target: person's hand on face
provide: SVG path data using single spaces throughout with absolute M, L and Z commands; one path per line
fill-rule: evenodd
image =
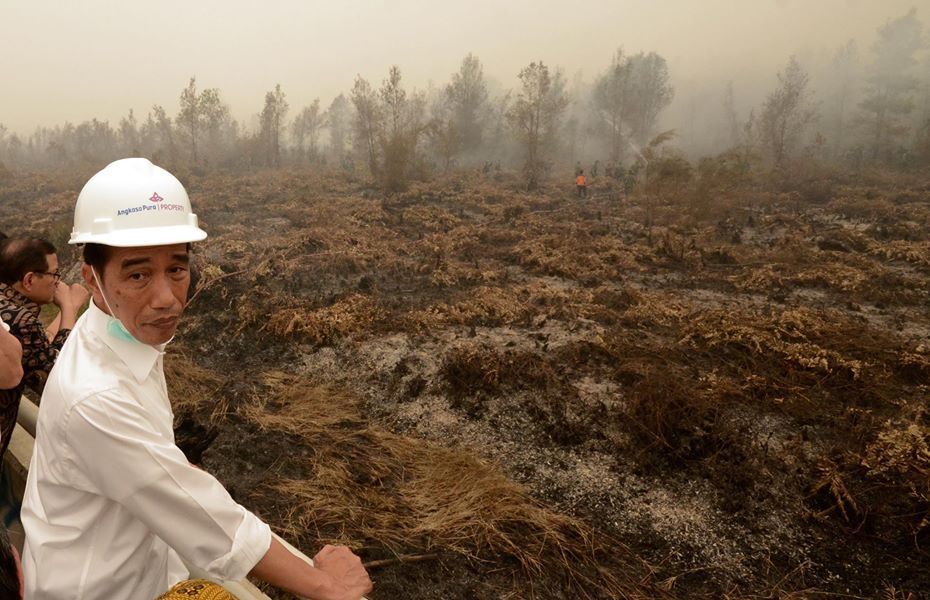
M 70 292 L 72 304 L 76 310 L 81 307 L 88 301 L 90 294 L 89 290 L 81 283 L 75 283 L 68 286 L 65 284 L 60 284 L 59 287 L 70 287 Z
M 55 287 L 54 294 L 52 300 L 53 303 L 60 308 L 72 305 L 71 294 L 71 289 L 69 285 L 59 282 Z

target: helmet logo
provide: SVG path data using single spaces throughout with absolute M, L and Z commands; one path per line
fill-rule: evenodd
M 155 192 L 147 199 L 154 204 L 148 204 L 132 207 L 122 208 L 117 210 L 117 216 L 127 216 L 131 214 L 152 211 L 181 211 L 179 212 L 189 211 L 189 207 L 181 204 L 169 203 L 162 203 L 166 199 Z

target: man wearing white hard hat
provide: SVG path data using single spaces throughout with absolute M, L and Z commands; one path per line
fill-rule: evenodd
M 87 182 L 78 198 L 70 244 L 84 244 L 83 278 L 92 291 L 93 301 L 73 329 L 45 386 L 22 512 L 26 538 L 24 561 L 26 598 L 54 600 L 146 600 L 154 598 L 189 576 L 181 558 L 220 580 L 239 580 L 249 574 L 304 597 L 325 600 L 357 600 L 372 587 L 359 558 L 346 548 L 327 546 L 315 557 L 315 568 L 290 553 L 272 537 L 268 526 L 232 499 L 217 479 L 190 464 L 174 443 L 172 415 L 163 372 L 163 350 L 175 333 L 190 286 L 189 245 L 205 238 L 183 187 L 173 175 L 143 159 L 124 159 L 110 164 Z

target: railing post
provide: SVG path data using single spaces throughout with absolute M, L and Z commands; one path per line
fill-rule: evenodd
M 36 434 L 36 429 L 39 407 L 23 395 L 20 400 L 19 410 L 17 418 L 17 422 L 34 438 Z

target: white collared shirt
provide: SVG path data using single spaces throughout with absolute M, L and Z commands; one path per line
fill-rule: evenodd
M 109 316 L 91 303 L 64 345 L 44 389 L 21 516 L 26 535 L 23 563 L 27 600 L 152 600 L 188 575 L 179 555 L 218 579 L 242 580 L 271 547 L 270 527 L 234 501 L 214 477 L 190 464 L 174 442 L 173 417 L 163 374 L 163 350 L 108 333 Z

